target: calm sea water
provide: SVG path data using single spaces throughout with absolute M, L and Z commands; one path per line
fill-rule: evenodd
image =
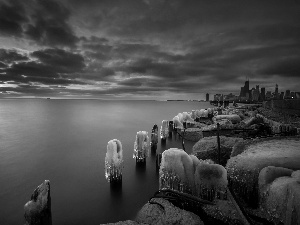
M 51 180 L 52 214 L 53 224 L 97 224 L 129 219 L 133 219 L 138 211 L 158 189 L 158 176 L 155 166 L 155 153 L 148 158 L 145 169 L 137 167 L 133 158 L 133 145 L 137 131 L 144 130 L 151 132 L 152 126 L 156 123 L 160 126 L 163 119 L 170 120 L 180 112 L 209 107 L 209 103 L 189 102 L 128 101 L 69 100 L 51 100 L 34 99 L 30 100 L 0 100 L 0 224 L 24 224 L 24 205 L 29 199 L 34 189 L 46 179 Z M 124 158 L 123 182 L 121 188 L 111 188 L 104 175 L 104 164 L 107 142 L 115 138 L 122 142 Z M 173 135 L 164 146 L 158 145 L 158 152 L 171 147 L 181 147 L 181 139 Z M 194 142 L 185 142 L 187 152 L 191 152 Z

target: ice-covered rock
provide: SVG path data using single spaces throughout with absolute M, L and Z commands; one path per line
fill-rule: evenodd
M 169 225 L 173 224 L 184 225 L 200 225 L 204 224 L 200 217 L 193 213 L 192 212 L 186 211 L 174 206 L 173 204 L 166 200 L 161 198 L 153 198 L 149 203 L 145 204 L 142 208 L 138 213 L 135 220 L 139 223 L 145 223 L 151 225 Z
M 216 164 L 202 163 L 204 162 L 200 163 L 196 166 L 195 175 L 195 182 L 196 196 L 200 197 L 200 198 L 209 200 L 213 200 L 217 198 L 222 199 L 226 199 L 227 197 L 227 185 L 228 183 L 227 178 L 227 174 L 226 169 L 222 166 L 218 164 Z
M 205 137 L 199 140 L 193 147 L 193 154 L 197 156 L 200 159 L 210 159 L 216 162 L 218 162 L 218 146 L 217 139 L 216 135 L 211 137 Z M 235 144 L 243 140 L 242 138 L 238 138 L 230 137 L 220 136 L 220 149 L 221 161 L 221 165 L 225 166 L 227 161 L 230 157 L 233 147 Z
M 207 118 L 208 116 L 208 110 L 205 109 L 203 112 L 203 117 Z
M 137 162 L 145 161 L 145 160 L 149 155 L 150 145 L 150 141 L 148 136 L 148 132 L 144 131 L 139 131 L 138 133 L 137 131 L 136 139 L 134 143 L 134 147 L 133 158 L 135 158 Z
M 194 142 L 199 141 L 202 137 L 203 139 L 203 134 L 201 129 L 199 128 L 187 128 L 185 131 L 184 139 L 185 138 L 187 140 L 192 141 L 196 141 Z
M 108 182 L 116 181 L 120 181 L 122 179 L 123 159 L 123 152 L 122 145 L 120 141 L 116 139 L 115 139 L 108 141 L 107 147 L 107 151 L 105 159 L 105 176 Z
M 219 115 L 215 116 L 215 118 L 217 122 L 221 120 L 225 119 L 229 120 L 234 124 L 241 122 L 241 119 L 239 115 L 233 114 L 231 115 Z
M 244 148 L 236 155 L 229 159 L 226 166 L 230 185 L 238 196 L 244 199 L 244 200 L 249 206 L 256 207 L 258 206 L 259 199 L 258 182 L 259 172 L 265 167 L 269 166 L 282 167 L 294 170 L 300 170 L 300 156 L 299 145 L 300 141 L 298 137 L 292 138 L 293 137 L 285 138 L 278 138 L 274 137 L 272 138 L 260 139 L 249 141 L 241 147 Z
M 197 116 L 196 113 L 195 109 L 194 111 L 193 109 L 192 112 L 191 118 L 195 120 Z
M 164 140 L 168 137 L 169 137 L 169 125 L 167 120 L 164 120 L 163 119 L 162 124 L 160 131 L 160 135 L 161 139 L 165 139 Z
M 186 122 L 192 123 L 195 121 L 191 118 L 190 114 L 186 113 L 188 112 L 183 112 L 183 121 Z
M 299 225 L 300 223 L 300 184 L 298 180 L 292 177 L 283 176 L 274 180 L 267 188 L 264 200 L 261 204 L 261 208 L 270 216 L 274 224 Z
M 180 121 L 178 116 L 176 116 L 173 118 L 173 122 L 174 128 L 182 129 L 183 127 L 183 125 Z
M 177 117 L 178 117 L 179 120 L 182 124 L 184 121 L 183 114 L 182 113 L 178 113 Z
M 50 181 L 46 179 L 43 183 L 36 188 L 31 196 L 31 200 L 27 202 L 24 206 L 24 207 L 25 215 L 24 213 L 25 221 L 25 225 L 51 225 L 52 223 L 51 203 L 50 188 Z
M 156 149 L 157 148 L 158 140 L 158 126 L 155 124 L 152 129 L 151 134 L 151 140 L 150 144 L 152 148 Z
M 162 153 L 162 157 L 161 162 L 159 173 L 159 189 L 170 189 L 182 192 L 189 193 L 193 193 L 194 185 L 194 172 L 193 161 L 187 153 L 181 149 L 173 148 L 169 148 L 171 149 L 166 150 Z
M 300 183 L 300 170 L 296 170 L 298 171 L 294 171 L 291 175 L 291 177 L 295 179 Z
M 293 172 L 293 170 L 286 168 L 281 167 L 267 166 L 260 171 L 258 181 L 258 186 L 259 190 L 260 198 L 263 198 L 266 193 L 267 188 L 276 178 L 284 176 L 291 176 L 291 175 Z

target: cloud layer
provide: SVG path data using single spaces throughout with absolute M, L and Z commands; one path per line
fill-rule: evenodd
M 278 0 L 268 1 L 233 1 L 159 0 L 100 1 L 96 0 L 70 0 L 60 1 L 50 0 L 8 1 L 0 0 L 0 37 L 3 44 L 0 50 L 0 97 L 17 96 L 64 97 L 158 99 L 197 99 L 204 98 L 205 93 L 238 93 L 246 77 L 250 77 L 250 86 L 259 85 L 272 91 L 278 82 L 280 91 L 287 89 L 299 92 L 300 74 L 300 13 L 300 3 L 290 0 L 283 2 Z

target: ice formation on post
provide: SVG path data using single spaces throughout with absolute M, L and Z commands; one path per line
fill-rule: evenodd
M 109 141 L 107 147 L 107 151 L 105 159 L 105 176 L 108 182 L 117 182 L 122 180 L 123 159 L 123 154 L 122 145 L 120 141 L 116 139 L 114 139 Z
M 194 175 L 193 161 L 191 157 L 187 153 L 181 149 L 173 148 L 164 151 L 162 154 L 161 164 L 159 174 L 159 189 L 168 189 L 175 190 L 180 192 L 192 194 L 193 193 Z
M 196 167 L 195 174 L 195 187 L 196 191 L 195 195 L 200 198 L 212 201 L 216 199 L 227 199 L 227 187 L 228 183 L 227 178 L 227 173 L 226 169 L 222 166 L 218 164 L 214 164 L 203 162 L 199 163 Z
M 195 155 L 189 155 L 184 151 L 180 149 L 175 148 L 171 148 L 162 152 L 162 157 L 160 166 L 159 177 L 159 189 L 170 189 L 176 191 L 193 195 L 206 200 L 213 201 L 216 199 L 227 199 L 227 187 L 228 183 L 227 178 L 227 173 L 226 169 L 222 166 L 217 164 L 210 160 L 199 160 Z
M 150 141 L 151 148 L 155 149 L 157 148 L 158 138 L 158 126 L 155 124 L 152 129 L 151 134 L 151 143 Z
M 134 149 L 133 158 L 137 159 L 136 160 L 136 162 L 145 162 L 145 161 L 149 154 L 150 142 L 148 135 L 148 132 L 144 131 L 139 131 L 138 133 L 137 131 L 136 139 L 134 143 Z
M 179 128 L 177 129 L 182 129 L 183 127 L 183 125 L 180 121 L 178 116 L 175 116 L 173 119 L 173 125 L 175 129 Z
M 192 113 L 191 118 L 195 120 L 197 116 L 196 115 L 196 111 L 194 110 L 192 110 Z
M 192 123 L 195 121 L 190 117 L 192 116 L 188 113 L 187 112 L 183 112 L 183 121 L 185 122 Z
M 24 215 L 25 219 L 25 225 L 34 225 L 39 224 L 48 225 L 52 225 L 51 201 L 50 190 L 50 181 L 46 179 L 43 183 L 36 188 L 31 196 L 31 200 L 27 202 L 24 206 L 24 211 L 25 211 Z
M 168 121 L 167 120 L 163 120 L 162 123 L 162 125 L 160 131 L 160 135 L 161 139 L 165 140 L 169 135 Z

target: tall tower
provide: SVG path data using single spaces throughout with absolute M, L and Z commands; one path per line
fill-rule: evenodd
M 209 93 L 206 93 L 206 100 L 208 103 L 209 99 Z
M 261 98 L 264 102 L 265 98 L 265 88 L 263 86 L 261 89 Z
M 278 99 L 279 95 L 278 97 L 278 84 L 276 84 L 275 89 L 275 99 Z

